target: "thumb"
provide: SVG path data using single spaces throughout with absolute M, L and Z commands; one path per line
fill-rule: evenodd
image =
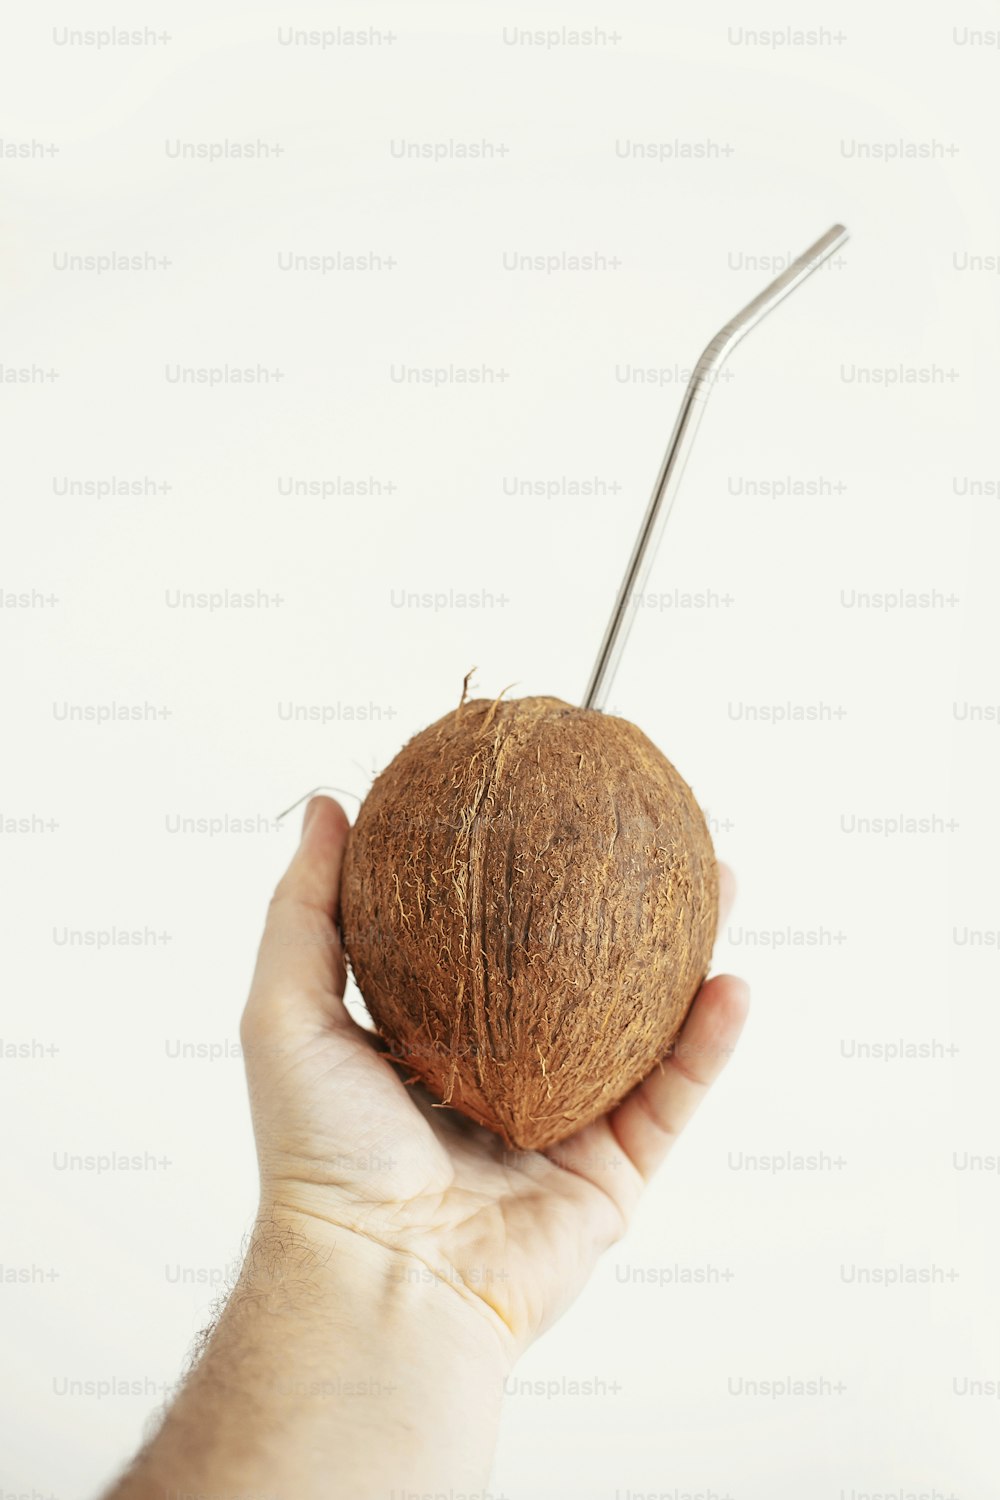
M 315 797 L 305 810 L 300 845 L 271 899 L 243 1023 L 252 1030 L 257 1023 L 264 1025 L 283 1017 L 294 1026 L 308 1021 L 352 1025 L 343 1006 L 346 970 L 337 924 L 341 867 L 350 825 L 340 804 L 326 797 Z

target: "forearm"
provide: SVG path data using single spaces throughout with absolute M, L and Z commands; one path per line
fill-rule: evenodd
M 257 1226 L 240 1278 L 198 1362 L 184 1384 L 158 1433 L 106 1500 L 163 1500 L 172 1493 L 224 1497 L 262 1493 L 280 1500 L 390 1500 L 393 1492 L 449 1490 L 473 1492 L 486 1488 L 507 1365 L 504 1349 L 487 1320 L 450 1288 L 424 1275 L 418 1261 L 407 1262 L 346 1232 L 326 1243 L 287 1223 L 271 1221 Z

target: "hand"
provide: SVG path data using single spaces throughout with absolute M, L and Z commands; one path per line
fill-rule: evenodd
M 481 1491 L 487 1479 L 507 1373 L 516 1354 L 573 1299 L 602 1251 L 622 1234 L 643 1184 L 667 1152 L 731 1051 L 747 1008 L 742 982 L 718 977 L 703 986 L 671 1058 L 610 1114 L 544 1154 L 507 1151 L 498 1137 L 433 1102 L 420 1086 L 407 1087 L 371 1035 L 350 1020 L 342 1000 L 346 974 L 335 921 L 341 861 L 348 830 L 343 810 L 324 797 L 309 804 L 300 847 L 272 902 L 242 1029 L 261 1173 L 261 1209 L 238 1280 L 154 1438 L 138 1454 L 108 1500 L 146 1500 L 169 1493 L 238 1494 L 252 1489 L 298 1500 L 372 1500 L 396 1492 Z
M 348 825 L 342 809 L 329 798 L 315 798 L 306 809 L 300 846 L 273 897 L 241 1028 L 261 1175 L 261 1218 L 291 1223 L 321 1245 L 392 1260 L 395 1277 L 438 1284 L 461 1298 L 494 1328 L 510 1360 L 574 1300 L 601 1253 L 622 1236 L 645 1183 L 666 1155 L 727 1060 L 744 1022 L 749 995 L 742 980 L 718 976 L 703 985 L 671 1056 L 611 1113 L 546 1152 L 511 1152 L 497 1136 L 433 1101 L 421 1085 L 408 1086 L 371 1035 L 351 1019 L 343 1003 L 346 969 L 337 927 L 338 887 Z M 730 905 L 733 879 L 723 867 L 722 905 Z

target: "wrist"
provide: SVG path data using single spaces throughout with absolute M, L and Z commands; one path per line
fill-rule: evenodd
M 517 1354 L 513 1332 L 488 1302 L 467 1287 L 449 1266 L 424 1260 L 416 1251 L 385 1243 L 358 1230 L 280 1202 L 262 1200 L 234 1296 L 247 1295 L 290 1317 L 307 1315 L 312 1324 L 327 1322 L 342 1333 L 347 1312 L 350 1326 L 378 1348 L 424 1339 L 431 1348 L 445 1339 L 461 1354 L 467 1379 L 478 1371 L 483 1382 L 493 1382 L 501 1389 Z

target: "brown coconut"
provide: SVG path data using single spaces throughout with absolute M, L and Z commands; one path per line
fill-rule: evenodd
M 631 722 L 545 696 L 464 703 L 413 738 L 375 781 L 357 816 L 345 857 L 341 898 L 342 932 L 352 969 L 375 1024 L 395 1055 L 442 1101 L 500 1134 L 511 1147 L 542 1150 L 612 1108 L 666 1056 L 709 966 L 717 919 L 717 871 L 709 830 L 690 789 L 665 756 Z

